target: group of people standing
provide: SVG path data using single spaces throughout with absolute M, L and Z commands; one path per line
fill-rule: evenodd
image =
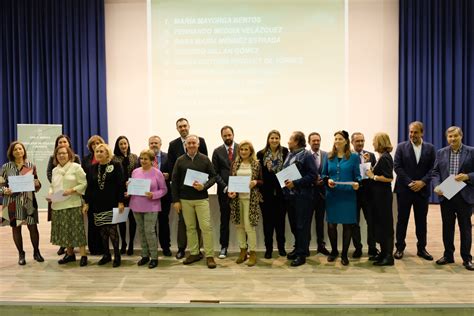
M 274 234 L 276 236 L 278 255 L 287 257 L 291 266 L 303 265 L 310 254 L 311 224 L 314 213 L 316 232 L 317 252 L 327 256 L 328 263 L 340 258 L 342 265 L 349 265 L 349 247 L 352 239 L 355 249 L 352 258 L 359 258 L 363 255 L 359 222 L 361 209 L 367 222 L 367 242 L 369 259 L 377 266 L 389 266 L 404 256 L 406 231 L 412 206 L 415 217 L 418 256 L 426 260 L 434 260 L 427 250 L 427 214 L 432 185 L 440 198 L 445 252 L 436 263 L 442 265 L 454 262 L 454 224 L 457 217 L 461 234 L 461 256 L 466 269 L 473 270 L 471 253 L 471 217 L 474 204 L 474 148 L 462 144 L 462 130 L 458 127 L 450 127 L 446 132 L 448 146 L 436 152 L 433 145 L 423 141 L 423 123 L 413 121 L 409 126 L 409 140 L 398 145 L 393 160 L 391 154 L 393 147 L 387 133 L 377 133 L 373 139 L 374 154 L 364 150 L 364 134 L 357 132 L 351 135 L 343 130 L 335 132 L 332 149 L 328 152 L 321 151 L 321 135 L 315 132 L 309 134 L 307 139 L 301 131 L 292 132 L 287 147 L 281 145 L 281 134 L 276 130 L 270 131 L 264 148 L 257 153 L 250 141 L 234 142 L 234 129 L 227 125 L 221 128 L 222 145 L 215 149 L 210 160 L 204 139 L 190 133 L 190 125 L 187 119 L 181 117 L 175 124 L 180 137 L 170 142 L 168 153 L 161 151 L 162 142 L 159 136 L 149 137 L 149 148 L 141 151 L 139 157 L 131 153 L 129 141 L 124 135 L 117 138 L 113 152 L 99 135 L 92 136 L 86 145 L 91 153 L 82 159 L 82 167 L 73 151 L 69 137 L 60 134 L 47 171 L 51 185 L 49 191 L 52 227 L 51 242 L 61 247 L 57 254 L 65 253 L 59 264 L 77 261 L 73 249 L 78 246 L 81 255 L 80 266 L 88 265 L 86 244 L 91 255 L 102 255 L 99 266 L 112 261 L 109 244 L 113 246 L 113 267 L 120 267 L 122 254 L 132 254 L 135 232 L 137 228 L 141 241 L 141 258 L 136 264 L 155 268 L 158 264 L 158 240 L 165 256 L 171 256 L 170 243 L 169 213 L 172 206 L 179 215 L 176 259 L 184 259 L 182 264 L 191 264 L 205 258 L 208 268 L 215 269 L 213 231 L 207 190 L 216 183 L 220 212 L 220 259 L 226 258 L 229 244 L 229 224 L 234 223 L 240 251 L 235 263 L 256 266 L 257 226 L 262 215 L 266 259 L 272 258 Z M 44 261 L 39 251 L 38 212 L 34 192 L 11 193 L 8 183 L 8 176 L 33 174 L 36 191 L 40 188 L 35 166 L 26 159 L 26 150 L 21 142 L 12 142 L 7 153 L 9 161 L 0 170 L 3 183 L 0 192 L 4 197 L 2 223 L 12 227 L 14 241 L 19 253 L 19 265 L 25 264 L 20 225 L 27 223 L 34 249 L 34 260 Z M 446 199 L 438 185 L 451 175 L 466 186 L 451 199 Z M 150 180 L 150 191 L 143 196 L 126 194 L 129 178 Z M 249 176 L 248 192 L 233 192 L 229 190 L 229 176 Z M 130 207 L 128 251 L 126 239 L 126 224 L 112 224 L 113 208 L 122 213 L 126 207 Z M 394 170 L 397 175 L 395 190 L 397 195 L 398 215 L 395 233 L 393 220 L 391 184 Z M 289 167 L 296 167 L 300 176 L 280 183 L 276 174 Z M 286 253 L 285 226 L 287 214 L 295 242 L 291 251 Z M 189 170 L 208 175 L 206 180 L 188 183 Z M 342 252 L 338 250 L 338 224 L 342 224 Z M 331 249 L 327 250 L 324 236 L 326 226 Z M 84 228 L 84 216 L 88 217 L 88 234 Z

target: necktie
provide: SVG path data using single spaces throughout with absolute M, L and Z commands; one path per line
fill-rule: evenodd
M 158 168 L 158 156 L 155 156 L 155 158 L 153 162 L 153 167 Z
M 234 148 L 230 147 L 228 149 L 228 156 L 229 162 L 232 162 L 233 158 L 233 149 Z
M 319 159 L 319 155 L 316 151 L 313 155 L 314 159 L 315 159 L 316 169 L 317 170 L 319 170 L 320 163 Z

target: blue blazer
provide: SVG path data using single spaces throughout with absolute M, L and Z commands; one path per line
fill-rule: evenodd
M 458 173 L 468 174 L 469 180 L 464 182 L 467 184 L 459 193 L 468 204 L 474 205 L 474 147 L 467 146 L 463 144 L 460 159 Z M 450 146 L 439 149 L 436 155 L 436 159 L 433 171 L 433 177 L 432 179 L 434 188 L 446 179 L 449 175 Z M 441 196 L 441 201 L 445 198 Z
M 394 191 L 398 194 L 403 193 L 407 193 L 414 192 L 409 188 L 408 184 L 415 180 L 421 180 L 427 185 L 418 192 L 422 197 L 429 198 L 431 191 L 431 185 L 432 171 L 436 157 L 435 147 L 431 144 L 426 142 L 422 143 L 421 153 L 419 162 L 417 164 L 415 154 L 411 141 L 406 141 L 399 144 L 397 147 L 394 159 L 394 170 L 397 175 Z

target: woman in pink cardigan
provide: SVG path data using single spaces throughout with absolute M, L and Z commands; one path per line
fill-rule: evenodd
M 153 151 L 148 149 L 142 151 L 139 158 L 142 167 L 135 169 L 132 173 L 132 179 L 145 179 L 150 180 L 150 192 L 145 192 L 145 196 L 137 195 L 131 195 L 129 207 L 133 212 L 141 239 L 142 257 L 137 264 L 140 266 L 147 264 L 150 269 L 155 268 L 158 264 L 158 250 L 156 232 L 156 225 L 158 212 L 161 211 L 161 203 L 160 199 L 167 193 L 167 189 L 164 177 L 160 170 L 152 166 L 155 155 Z

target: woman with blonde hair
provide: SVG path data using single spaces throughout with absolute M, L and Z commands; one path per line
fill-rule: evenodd
M 113 208 L 117 208 L 121 214 L 124 210 L 125 190 L 125 183 L 123 180 L 123 173 L 121 165 L 117 162 L 112 160 L 113 156 L 113 152 L 107 144 L 98 144 L 95 148 L 94 156 L 98 163 L 92 166 L 87 174 L 87 188 L 84 196 L 85 202 L 83 207 L 83 211 L 92 213 L 95 227 L 98 227 L 104 251 L 103 257 L 99 260 L 98 264 L 103 265 L 111 261 L 111 256 L 109 248 L 109 239 L 111 240 L 114 251 L 114 256 L 113 267 L 117 267 L 121 265 L 121 259 L 119 245 L 119 238 L 117 228 L 117 224 L 112 224 Z
M 232 166 L 231 176 L 250 176 L 249 188 L 251 193 L 245 193 L 229 192 L 228 195 L 231 199 L 230 205 L 231 211 L 231 220 L 236 226 L 237 234 L 240 250 L 240 254 L 236 261 L 239 264 L 244 262 L 247 258 L 247 244 L 249 249 L 249 259 L 247 263 L 248 266 L 253 266 L 257 263 L 256 252 L 256 246 L 257 242 L 256 231 L 260 215 L 260 202 L 262 202 L 262 197 L 258 187 L 263 184 L 262 177 L 261 168 L 260 164 L 256 158 L 254 147 L 250 141 L 242 141 L 239 145 L 239 152 Z
M 390 154 L 393 148 L 390 141 L 389 135 L 385 133 L 378 133 L 374 136 L 373 143 L 374 149 L 379 155 L 377 162 L 372 169 L 367 171 L 367 176 L 371 179 L 369 188 L 374 217 L 374 224 L 376 241 L 380 243 L 381 250 L 380 254 L 374 258 L 375 260 L 374 265 L 379 266 L 387 266 L 394 265 L 393 251 L 394 247 L 394 234 L 393 223 L 391 182 L 393 181 L 393 160 Z

